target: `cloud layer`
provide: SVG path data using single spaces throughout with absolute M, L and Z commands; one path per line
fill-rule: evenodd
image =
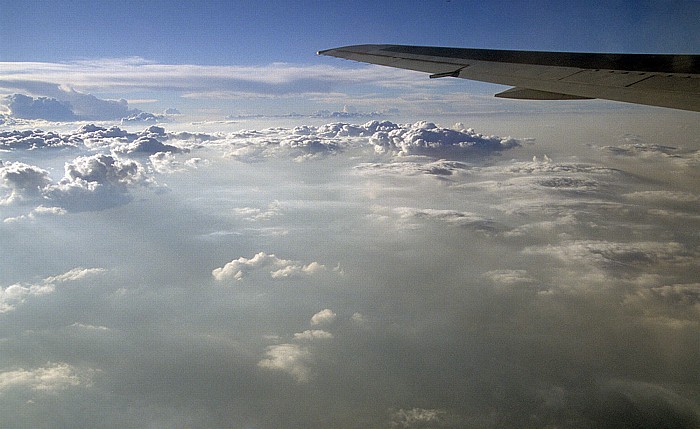
M 0 238 L 6 251 L 0 259 L 0 407 L 0 427 L 74 427 L 365 427 L 370 428 L 633 427 L 699 427 L 697 340 L 700 334 L 700 288 L 697 277 L 700 191 L 695 176 L 697 122 L 673 128 L 676 138 L 657 140 L 653 124 L 635 141 L 599 130 L 599 118 L 538 117 L 538 121 L 554 121 L 556 127 L 532 126 L 531 120 L 480 122 L 476 128 L 507 136 L 514 128 L 537 133 L 535 142 L 424 122 L 405 124 L 388 121 L 316 124 L 216 132 L 174 132 L 175 125 L 134 127 L 117 123 L 31 130 L 6 129 L 0 133 Z

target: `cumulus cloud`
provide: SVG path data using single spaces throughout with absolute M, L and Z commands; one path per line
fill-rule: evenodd
M 393 412 L 391 416 L 391 426 L 398 428 L 415 428 L 438 427 L 444 426 L 443 423 L 447 414 L 446 410 L 436 409 L 410 408 L 411 409 L 399 409 Z
M 90 156 L 80 156 L 65 164 L 65 175 L 57 184 L 50 179 L 49 172 L 39 167 L 19 162 L 0 162 L 0 184 L 11 192 L 2 200 L 2 204 L 10 204 L 24 201 L 29 202 L 43 202 L 47 201 L 59 209 L 37 208 L 30 216 L 49 213 L 60 214 L 61 209 L 72 211 L 99 210 L 129 202 L 129 188 L 148 185 L 155 183 L 139 161 L 122 159 L 115 155 L 97 154 Z
M 301 383 L 309 381 L 311 372 L 308 364 L 311 358 L 311 354 L 309 350 L 297 344 L 280 344 L 278 345 L 269 346 L 266 352 L 266 358 L 258 362 L 258 366 L 262 368 L 280 371 L 287 373 L 293 377 L 296 381 Z
M 48 392 L 48 393 L 79 386 L 87 386 L 91 384 L 94 370 L 82 370 L 63 362 L 49 363 L 46 366 L 29 369 L 19 368 L 0 372 L 0 392 L 22 388 L 37 391 Z
M 51 284 L 31 285 L 26 285 L 15 284 L 0 290 L 0 313 L 11 311 L 15 309 L 17 305 L 23 303 L 28 297 L 48 294 L 54 292 L 55 286 Z
M 33 98 L 33 97 L 21 94 L 14 94 L 6 97 L 3 103 L 11 112 L 12 116 L 23 119 L 43 119 L 51 121 L 71 121 L 76 119 L 75 115 L 69 103 L 60 101 L 54 98 L 44 97 Z
M 127 100 L 109 100 L 101 99 L 91 94 L 84 93 L 64 85 L 47 82 L 30 82 L 23 80 L 14 81 L 0 80 L 0 87 L 8 88 L 27 93 L 17 93 L 6 97 L 2 102 L 10 111 L 12 116 L 23 119 L 42 119 L 50 121 L 101 120 L 115 120 L 140 113 L 139 109 L 129 109 Z
M 245 161 L 254 161 L 283 154 L 301 161 L 340 153 L 353 148 L 362 147 L 373 148 L 376 153 L 396 156 L 419 155 L 441 158 L 467 157 L 473 155 L 486 155 L 499 152 L 518 146 L 518 141 L 509 137 L 486 136 L 478 133 L 471 129 L 457 130 L 439 127 L 433 123 L 419 122 L 412 124 L 398 124 L 388 121 L 375 121 L 359 125 L 344 123 L 333 123 L 320 126 L 299 126 L 292 129 L 276 128 L 256 132 L 246 131 L 228 134 L 226 138 L 233 147 L 228 153 L 228 156 Z M 431 165 L 413 165 L 414 169 L 428 174 L 439 175 L 448 175 L 458 169 L 464 169 L 466 165 L 451 161 L 442 160 Z M 364 164 L 364 169 L 369 170 L 382 164 Z M 411 167 L 410 163 L 402 165 L 397 164 L 388 168 Z
M 46 148 L 75 148 L 81 143 L 80 140 L 70 135 L 61 135 L 55 132 L 38 130 L 9 130 L 0 132 L 0 148 L 8 150 L 32 150 Z
M 318 325 L 324 325 L 332 323 L 337 317 L 336 313 L 329 309 L 324 309 L 313 315 L 310 321 L 311 325 L 315 326 Z
M 2 201 L 7 204 L 22 200 L 40 197 L 43 194 L 50 188 L 51 182 L 48 171 L 42 169 L 38 167 L 19 162 L 0 162 L 0 177 L 3 187 L 10 189 L 10 194 Z
M 519 146 L 518 141 L 509 137 L 503 138 L 495 136 L 486 136 L 476 132 L 472 129 L 460 130 L 441 128 L 430 122 L 418 122 L 407 127 L 398 127 L 392 130 L 384 131 L 378 131 L 372 135 L 371 140 L 376 152 L 381 153 L 388 152 L 399 156 L 412 155 L 427 155 L 435 157 L 447 157 L 462 156 L 470 154 L 486 154 L 504 150 Z
M 268 254 L 264 252 L 259 252 L 251 258 L 241 257 L 228 263 L 222 267 L 214 269 L 212 272 L 213 277 L 218 281 L 235 280 L 240 281 L 253 271 L 260 269 L 268 269 L 272 279 L 283 279 L 314 275 L 325 270 L 325 266 L 316 262 L 312 262 L 308 264 L 303 264 L 298 261 L 287 260 L 276 257 L 274 254 Z
M 322 330 L 306 330 L 302 332 L 294 334 L 294 340 L 304 340 L 309 341 L 331 339 L 335 337 L 329 332 Z
M 40 284 L 14 284 L 3 289 L 0 287 L 0 313 L 11 311 L 16 309 L 17 305 L 21 304 L 32 297 L 50 294 L 54 292 L 56 288 L 56 284 L 81 280 L 91 276 L 102 274 L 107 270 L 100 268 L 95 268 L 85 269 L 78 267 L 60 275 L 47 277 Z

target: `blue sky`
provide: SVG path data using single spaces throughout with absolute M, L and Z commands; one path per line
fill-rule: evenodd
M 88 117 L 116 119 L 135 109 L 156 113 L 171 107 L 196 118 L 221 119 L 227 116 L 305 114 L 323 110 L 338 111 L 345 107 L 362 112 L 459 112 L 470 110 L 516 109 L 532 107 L 490 98 L 504 88 L 480 83 L 451 80 L 429 83 L 423 74 L 375 67 L 314 55 L 318 50 L 359 43 L 382 43 L 556 51 L 694 53 L 700 44 L 700 1 L 585 2 L 486 2 L 461 0 L 415 1 L 362 1 L 172 2 L 0 1 L 0 95 L 23 94 L 35 97 L 47 97 L 72 105 L 78 117 L 87 118 L 85 112 L 104 109 L 79 94 L 90 94 L 100 99 L 127 100 L 128 106 L 116 112 L 108 105 L 109 114 Z
M 533 1 L 529 2 L 444 0 L 375 1 L 267 1 L 263 2 L 233 1 L 172 2 L 164 1 L 54 1 L 0 2 L 0 36 L 5 42 L 0 49 L 0 61 L 61 61 L 90 58 L 137 56 L 162 63 L 219 65 L 245 65 L 275 62 L 314 62 L 314 51 L 346 44 L 371 43 L 417 44 L 505 49 L 693 53 L 700 44 L 700 1 Z

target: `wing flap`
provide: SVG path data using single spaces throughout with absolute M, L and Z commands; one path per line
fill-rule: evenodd
M 584 97 L 566 94 L 556 93 L 544 91 L 540 91 L 531 89 L 514 87 L 494 95 L 498 98 L 500 98 L 531 100 L 564 100 L 587 99 L 591 99 L 588 97 Z

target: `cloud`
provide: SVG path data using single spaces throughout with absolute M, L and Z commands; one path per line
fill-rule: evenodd
M 16 309 L 17 305 L 21 304 L 31 297 L 45 295 L 53 293 L 56 288 L 56 284 L 61 283 L 77 281 L 84 279 L 88 277 L 105 273 L 107 270 L 100 268 L 93 268 L 87 269 L 79 268 L 75 268 L 67 272 L 56 276 L 52 276 L 45 278 L 40 284 L 30 284 L 26 285 L 20 284 L 15 284 L 0 290 L 0 313 L 11 311 Z
M 2 100 L 2 104 L 11 112 L 11 116 L 22 119 L 42 119 L 50 121 L 101 120 L 116 120 L 134 115 L 138 115 L 141 111 L 137 109 L 129 109 L 127 100 L 109 100 L 101 99 L 93 95 L 80 92 L 62 85 L 47 82 L 9 81 L 0 79 L 0 88 L 4 87 L 17 91 L 27 92 L 31 95 L 18 93 L 7 96 Z
M 398 124 L 388 121 L 375 121 L 359 125 L 344 123 L 333 123 L 320 126 L 299 126 L 291 129 L 277 128 L 258 131 L 245 131 L 227 134 L 226 141 L 234 147 L 226 155 L 244 161 L 259 161 L 265 158 L 283 155 L 290 156 L 299 161 L 321 158 L 328 155 L 335 155 L 351 149 L 366 147 L 373 148 L 376 153 L 396 156 L 421 155 L 436 158 L 451 158 L 493 154 L 518 146 L 518 141 L 509 137 L 485 136 L 470 129 L 460 130 L 439 127 L 432 123 L 420 122 L 413 124 Z M 369 170 L 378 169 L 382 167 L 399 169 L 403 167 L 438 176 L 448 176 L 458 170 L 465 169 L 466 165 L 455 161 L 441 160 L 431 165 L 407 164 L 409 163 L 385 166 L 381 164 L 361 164 L 360 169 Z
M 0 264 L 4 309 L 0 344 L 7 359 L 2 371 L 29 379 L 27 373 L 65 362 L 79 378 L 86 368 L 100 368 L 89 390 L 68 384 L 46 395 L 21 382 L 1 391 L 0 427 L 48 427 L 60 416 L 75 427 L 170 427 L 177 424 L 198 427 L 360 427 L 548 427 L 699 426 L 696 346 L 699 326 L 697 185 L 694 172 L 671 159 L 675 181 L 637 175 L 636 158 L 604 156 L 590 145 L 589 125 L 601 145 L 614 138 L 601 131 L 599 119 L 580 115 L 537 116 L 538 145 L 525 145 L 502 156 L 482 157 L 441 147 L 422 149 L 421 156 L 374 152 L 373 134 L 414 128 L 393 122 L 305 125 L 226 132 L 198 132 L 208 125 L 193 124 L 189 133 L 154 127 L 139 131 L 90 123 L 75 130 L 32 132 L 12 139 L 40 137 L 43 143 L 3 146 L 2 199 L 14 193 L 16 198 L 0 207 L 2 218 L 18 220 L 0 223 L 4 254 Z M 110 201 L 134 198 L 131 204 L 99 212 L 79 211 L 59 188 L 61 183 L 74 185 L 89 209 L 111 206 L 93 199 L 92 188 L 109 188 Z M 183 152 L 128 152 L 130 144 L 148 139 L 191 152 L 208 168 L 193 170 Z M 498 121 L 499 130 L 531 126 L 532 116 L 478 117 L 477 122 Z M 153 171 L 167 172 L 168 193 L 152 192 Z M 222 156 L 239 148 L 258 155 L 253 165 Z M 85 407 L 101 410 L 99 418 L 82 413 Z M 672 132 L 684 137 L 695 122 Z M 250 287 L 197 287 L 247 283 Z M 313 152 L 305 165 L 291 162 Z M 305 141 L 322 143 L 315 154 Z M 445 128 L 466 134 L 463 127 Z
M 15 284 L 0 290 L 0 313 L 4 313 L 15 309 L 17 305 L 23 303 L 28 297 L 44 295 L 54 292 L 55 286 L 51 284 L 33 285 L 24 286 L 19 284 Z
M 45 283 L 63 283 L 65 282 L 82 280 L 89 277 L 106 274 L 107 270 L 103 268 L 84 268 L 78 267 L 74 268 L 67 272 L 57 276 L 51 276 L 44 279 Z
M 214 269 L 212 272 L 213 277 L 218 281 L 235 280 L 240 281 L 250 273 L 259 269 L 270 269 L 270 276 L 274 279 L 283 279 L 314 275 L 325 270 L 325 266 L 316 262 L 312 262 L 308 264 L 303 264 L 297 261 L 287 260 L 276 257 L 274 254 L 267 254 L 264 252 L 259 252 L 250 259 L 243 257 L 233 260 L 222 267 Z
M 125 58 L 55 63 L 35 62 L 25 63 L 0 62 L 0 87 L 49 92 L 49 87 L 54 90 L 49 94 L 41 94 L 58 98 L 56 91 L 70 92 L 106 90 L 113 92 L 121 90 L 174 90 L 186 97 L 202 98 L 207 94 L 223 93 L 260 95 L 311 94 L 329 94 L 333 89 L 349 85 L 366 85 L 384 88 L 411 88 L 449 86 L 449 82 L 428 82 L 421 75 L 407 71 L 375 66 L 362 66 L 351 68 L 343 68 L 335 66 L 276 63 L 259 66 L 222 66 L 158 64 L 142 59 Z
M 76 148 L 81 142 L 71 136 L 62 136 L 55 132 L 38 130 L 9 130 L 7 131 L 0 131 L 0 148 L 8 150 L 33 150 L 47 148 L 56 148 L 60 149 L 67 148 Z
M 21 368 L 0 372 L 0 392 L 21 388 L 50 393 L 74 387 L 83 386 L 88 386 L 91 384 L 94 371 L 90 370 L 86 370 L 82 371 L 75 367 L 63 362 L 49 363 L 45 366 L 31 369 L 27 369 Z
M 40 205 L 32 210 L 26 215 L 22 215 L 14 217 L 9 217 L 4 219 L 3 222 L 7 223 L 23 221 L 24 220 L 33 220 L 43 216 L 59 216 L 64 215 L 68 212 L 64 209 L 59 207 L 47 207 Z
M 312 326 L 322 325 L 326 325 L 332 323 L 337 317 L 336 313 L 329 309 L 324 309 L 313 315 L 310 322 Z
M 360 174 L 365 176 L 380 175 L 399 175 L 403 176 L 428 175 L 440 178 L 445 178 L 467 174 L 470 167 L 466 163 L 441 159 L 436 161 L 427 162 L 423 163 L 406 161 L 385 163 L 360 163 L 353 168 Z
M 577 240 L 573 241 L 566 241 L 558 245 L 537 246 L 525 248 L 523 253 L 530 254 L 538 254 L 547 255 L 568 263 L 582 263 L 599 264 L 610 267 L 619 266 L 650 266 L 660 264 L 667 264 L 681 266 L 691 264 L 696 255 L 677 242 L 633 242 L 629 243 L 586 240 Z
M 23 119 L 43 119 L 51 121 L 71 121 L 77 119 L 69 103 L 60 101 L 54 98 L 42 97 L 35 98 L 21 94 L 14 94 L 6 97 L 3 103 L 10 111 L 12 116 Z
M 445 128 L 441 128 L 430 122 L 418 122 L 408 127 L 400 127 L 387 131 L 377 131 L 370 139 L 377 153 L 384 153 L 388 152 L 398 156 L 415 155 L 426 155 L 436 157 L 448 157 L 463 156 L 473 154 L 486 154 L 504 150 L 519 146 L 518 141 L 510 137 L 504 138 L 493 136 L 486 136 L 476 132 L 472 129 L 456 130 Z
M 311 358 L 311 354 L 308 349 L 296 344 L 280 344 L 267 347 L 266 355 L 268 357 L 258 362 L 258 366 L 262 368 L 280 371 L 287 373 L 293 377 L 297 382 L 302 383 L 309 381 L 311 373 L 308 364 Z
M 147 186 L 153 183 L 143 166 L 138 161 L 121 159 L 113 155 L 98 154 L 98 155 L 76 157 L 72 162 L 65 164 L 65 175 L 57 184 L 47 187 L 44 193 L 46 198 L 71 211 L 85 211 L 100 210 L 126 203 L 130 200 L 129 188 L 136 186 Z
M 50 188 L 51 182 L 47 171 L 37 167 L 19 162 L 8 162 L 2 163 L 0 160 L 0 177 L 3 187 L 10 189 L 11 193 L 3 201 L 4 204 L 9 204 L 18 201 L 39 197 Z
M 235 214 L 246 220 L 254 222 L 259 221 L 269 220 L 274 217 L 281 215 L 281 203 L 278 201 L 274 201 L 268 205 L 267 209 L 263 210 L 259 208 L 249 207 L 243 207 L 235 208 L 234 211 Z
M 139 112 L 131 114 L 125 117 L 121 118 L 121 124 L 136 123 L 161 122 L 169 122 L 172 120 L 166 116 L 162 115 L 158 115 L 146 112 Z
M 443 424 L 447 414 L 446 410 L 436 409 L 410 408 L 412 409 L 400 409 L 393 412 L 391 416 L 391 427 L 402 428 L 440 427 L 444 427 Z
M 306 330 L 302 332 L 294 334 L 294 340 L 303 340 L 308 341 L 319 340 L 332 339 L 334 338 L 333 334 L 323 330 Z

